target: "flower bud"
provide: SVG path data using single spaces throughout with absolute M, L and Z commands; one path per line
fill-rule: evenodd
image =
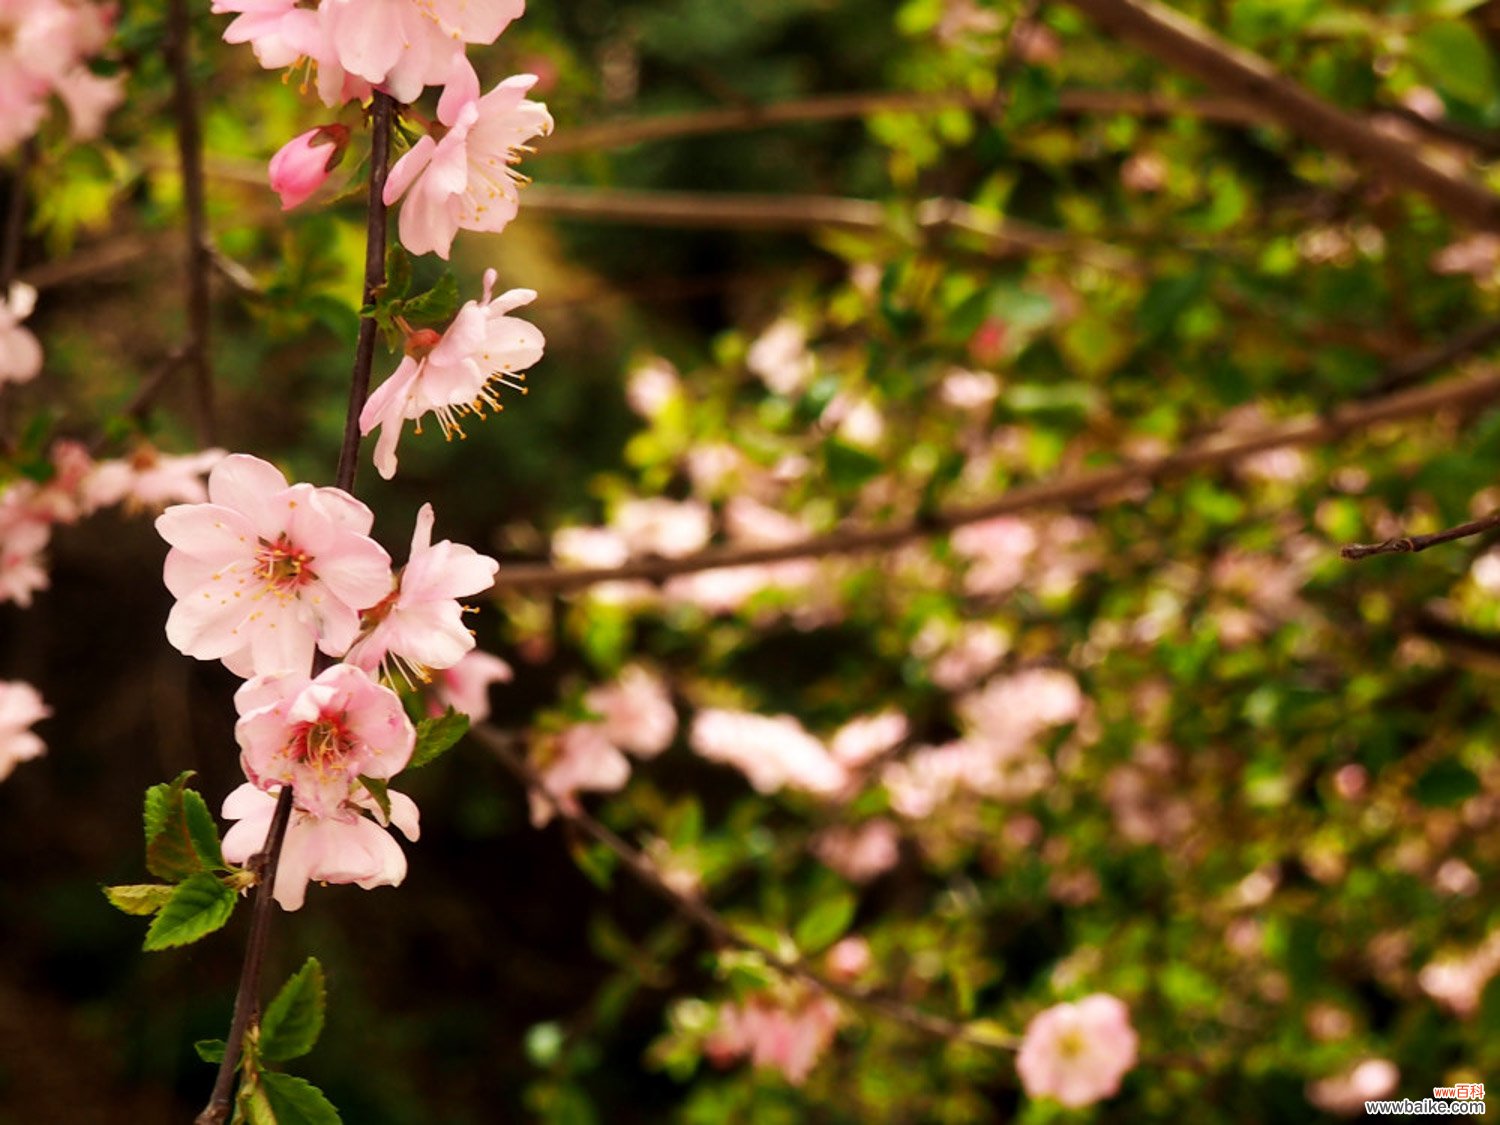
M 304 133 L 287 143 L 270 159 L 268 172 L 270 185 L 281 197 L 283 210 L 289 210 L 303 203 L 318 189 L 341 159 L 349 139 L 349 130 L 341 125 L 333 124 L 319 127 Z

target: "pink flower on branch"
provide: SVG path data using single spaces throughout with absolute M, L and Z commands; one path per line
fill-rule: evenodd
M 440 715 L 448 706 L 469 716 L 472 722 L 482 722 L 490 716 L 489 690 L 491 684 L 510 682 L 514 676 L 513 670 L 507 662 L 489 653 L 476 650 L 468 653 L 451 667 L 440 671 L 433 680 L 434 697 L 429 704 L 429 714 Z
M 499 563 L 449 539 L 431 544 L 434 514 L 431 504 L 424 504 L 418 513 L 409 556 L 390 594 L 363 615 L 361 635 L 350 650 L 345 660 L 368 671 L 398 672 L 408 680 L 427 680 L 429 670 L 453 667 L 474 647 L 473 634 L 463 625 L 461 598 L 481 593 L 492 585 Z
M 283 210 L 289 210 L 306 201 L 323 184 L 342 157 L 350 135 L 347 127 L 337 124 L 329 124 L 307 131 L 287 143 L 270 160 L 268 170 L 269 185 L 280 195 Z
M 398 696 L 353 665 L 336 664 L 310 680 L 304 672 L 259 676 L 243 685 L 234 698 L 240 717 L 234 733 L 241 748 L 241 763 L 250 781 L 263 790 L 292 785 L 297 808 L 316 817 L 336 816 L 353 794 L 363 791 L 362 777 L 386 781 L 407 765 L 415 745 L 415 730 Z
M 378 426 L 381 430 L 374 452 L 374 463 L 382 478 L 393 478 L 397 467 L 396 448 L 404 421 L 421 419 L 429 411 L 435 414 L 446 438 L 462 433 L 461 416 L 471 413 L 483 418 L 485 409 L 502 410 L 498 390 L 508 387 L 526 393 L 521 372 L 541 357 L 544 341 L 541 332 L 529 323 L 507 314 L 536 298 L 533 290 L 514 289 L 492 298 L 497 271 L 485 272 L 482 299 L 466 303 L 441 337 L 428 328 L 412 333 L 407 342 L 407 354 L 394 373 L 371 394 L 360 416 L 360 432 L 367 435 Z
M 355 884 L 364 889 L 401 884 L 408 868 L 400 846 L 384 826 L 395 825 L 412 842 L 419 838 L 419 815 L 415 803 L 404 794 L 389 790 L 390 815 L 386 821 L 372 798 L 352 799 L 331 816 L 317 817 L 297 807 L 292 812 L 271 893 L 284 910 L 297 910 L 303 905 L 307 883 Z M 244 864 L 264 846 L 276 806 L 275 791 L 266 792 L 247 782 L 230 793 L 223 803 L 222 815 L 237 822 L 225 832 L 222 844 L 223 855 L 231 863 Z
M 359 612 L 380 602 L 391 590 L 390 558 L 368 534 L 374 517 L 367 507 L 339 489 L 288 483 L 275 467 L 255 457 L 237 454 L 220 461 L 208 478 L 209 503 L 168 507 L 155 524 L 172 548 L 163 567 L 166 586 L 178 599 L 167 620 L 167 639 L 184 654 L 201 659 L 221 659 L 236 674 L 246 676 L 308 669 L 315 649 L 341 657 L 359 634 Z
M 21 322 L 29 317 L 35 306 L 36 290 L 21 282 L 12 282 L 8 294 L 0 296 L 0 385 L 8 382 L 23 383 L 32 380 L 41 371 L 43 355 L 39 342 L 29 329 L 22 327 Z
M 463 100 L 461 94 L 446 94 L 439 106 L 439 119 L 447 129 L 440 141 L 424 136 L 392 167 L 383 194 L 389 207 L 406 195 L 397 224 L 402 244 L 414 254 L 434 252 L 446 260 L 458 229 L 497 233 L 515 217 L 519 204 L 518 186 L 526 180 L 513 169 L 530 138 L 549 135 L 554 124 L 544 105 L 524 98 L 536 81 L 535 75 L 517 75 L 502 82 L 482 97 Z M 453 90 L 461 90 L 462 81 L 456 81 Z
M 24 681 L 0 682 L 0 780 L 7 778 L 18 763 L 35 758 L 44 752 L 45 746 L 42 740 L 29 729 L 35 722 L 47 718 L 52 713 L 34 687 Z
M 1082 1107 L 1117 1094 L 1122 1077 L 1136 1064 L 1138 1041 L 1124 1002 L 1103 993 L 1091 995 L 1078 1002 L 1056 1005 L 1034 1017 L 1026 1027 L 1016 1065 L 1027 1095 L 1034 1098 L 1049 1097 L 1068 1107 Z

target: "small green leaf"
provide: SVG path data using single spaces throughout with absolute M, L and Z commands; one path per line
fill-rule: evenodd
M 392 300 L 403 298 L 409 290 L 412 277 L 411 257 L 398 242 L 393 241 L 387 248 L 385 263 L 386 278 L 383 296 Z
M 182 789 L 181 796 L 187 830 L 194 850 L 205 867 L 221 869 L 225 867 L 215 820 L 201 794 L 192 789 Z
M 146 916 L 156 913 L 172 898 L 175 887 L 164 884 L 143 884 L 139 885 L 125 885 L 101 888 L 111 904 L 126 914 L 141 916 Z
M 470 721 L 468 716 L 450 707 L 444 715 L 421 720 L 417 725 L 415 748 L 406 770 L 415 769 L 428 764 L 443 754 L 459 741 L 469 729 Z
M 219 1064 L 225 1056 L 227 1045 L 223 1039 L 205 1039 L 194 1042 L 194 1050 L 203 1061 L 212 1064 Z
M 384 818 L 388 821 L 390 816 L 390 801 L 388 793 L 388 784 L 386 780 L 359 775 L 359 781 L 376 802 Z
M 1477 108 L 1484 108 L 1495 98 L 1497 84 L 1494 63 L 1489 48 L 1473 27 L 1463 20 L 1449 20 L 1428 25 L 1412 38 L 1409 49 L 1412 59 L 1442 94 Z
M 260 1055 L 267 1059 L 283 1061 L 304 1055 L 312 1049 L 323 1028 L 326 997 L 323 971 L 319 962 L 311 956 L 298 972 L 291 977 L 268 1006 L 261 1024 L 259 1046 Z
M 857 488 L 881 473 L 887 467 L 883 460 L 855 446 L 833 438 L 824 444 L 824 456 L 828 475 L 835 487 L 844 490 Z
M 186 771 L 169 784 L 154 786 L 147 792 L 145 820 L 147 829 L 146 866 L 151 873 L 165 880 L 176 882 L 204 870 L 205 865 L 199 855 L 188 820 L 186 809 L 186 782 L 193 772 Z
M 816 953 L 827 947 L 844 934 L 853 918 L 857 907 L 857 902 L 853 895 L 844 892 L 840 892 L 817 903 L 797 924 L 794 931 L 794 940 L 803 953 Z
M 426 324 L 445 323 L 455 315 L 459 306 L 459 296 L 456 278 L 450 273 L 444 273 L 430 290 L 394 305 L 394 311 L 404 316 L 410 321 Z
M 276 1125 L 340 1125 L 341 1119 L 337 1110 L 319 1089 L 300 1077 L 274 1072 L 265 1072 L 260 1076 L 261 1088 L 273 1113 Z
M 1454 805 L 1480 792 L 1481 785 L 1475 773 L 1460 762 L 1448 759 L 1432 765 L 1416 780 L 1412 793 L 1423 806 L 1440 807 Z
M 155 951 L 191 943 L 222 927 L 232 914 L 237 898 L 236 893 L 211 874 L 199 873 L 188 877 L 174 888 L 170 899 L 161 909 L 147 931 L 144 947 L 147 951 Z

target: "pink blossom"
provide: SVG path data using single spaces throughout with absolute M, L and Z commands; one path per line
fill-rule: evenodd
M 234 13 L 236 17 L 225 30 L 222 39 L 231 44 L 249 43 L 262 66 L 268 69 L 278 69 L 293 65 L 304 52 L 287 39 L 287 18 L 296 8 L 296 0 L 213 0 L 211 9 L 214 14 Z M 313 19 L 313 13 L 307 12 L 307 16 Z
M 164 454 L 149 444 L 141 444 L 128 458 L 97 462 L 80 485 L 85 509 L 91 510 L 123 503 L 127 510 L 158 509 L 170 503 L 202 503 L 208 499 L 203 476 L 229 455 L 224 449 L 212 448 L 185 455 Z
M 772 323 L 751 345 L 746 356 L 746 366 L 773 392 L 784 397 L 791 397 L 801 392 L 811 380 L 815 370 L 815 361 L 807 349 L 805 332 L 798 323 L 789 319 L 782 319 Z
M 830 976 L 840 980 L 851 981 L 868 972 L 872 964 L 871 950 L 866 939 L 857 935 L 852 935 L 842 939 L 829 949 L 824 959 Z
M 222 659 L 231 671 L 244 676 L 308 669 L 315 648 L 341 657 L 359 633 L 359 611 L 377 604 L 391 590 L 390 556 L 368 536 L 374 517 L 367 507 L 341 490 L 288 483 L 275 467 L 255 457 L 237 454 L 221 460 L 208 477 L 209 503 L 171 506 L 156 521 L 157 530 L 172 547 L 164 567 L 165 584 L 177 599 L 167 622 L 168 640 L 184 654 L 201 659 Z
M 675 368 L 665 359 L 655 357 L 631 371 L 626 383 L 626 398 L 632 410 L 646 419 L 655 418 L 670 403 L 681 396 L 681 383 Z
M 1395 1090 L 1399 1080 L 1399 1071 L 1393 1063 L 1384 1059 L 1365 1059 L 1345 1073 L 1310 1083 L 1307 1088 L 1308 1100 L 1317 1107 L 1331 1113 L 1351 1116 L 1363 1113 L 1366 1101 L 1385 1099 Z
M 832 755 L 840 764 L 850 768 L 862 766 L 874 758 L 887 753 L 908 737 L 910 726 L 906 716 L 894 711 L 885 711 L 877 714 L 854 719 L 842 726 L 834 735 L 830 744 Z
M 554 124 L 544 105 L 524 98 L 537 79 L 530 74 L 508 78 L 482 97 L 459 104 L 447 97 L 439 107 L 439 119 L 448 129 L 439 142 L 424 136 L 391 169 L 383 196 L 388 207 L 406 195 L 397 224 L 402 243 L 414 254 L 434 252 L 446 260 L 458 229 L 496 233 L 503 229 L 519 210 L 518 186 L 524 180 L 512 168 L 530 138 L 549 135 Z
M 705 758 L 739 768 L 758 792 L 771 793 L 785 786 L 827 796 L 840 790 L 848 780 L 845 770 L 797 720 L 787 715 L 768 717 L 750 713 L 711 709 L 699 712 L 688 736 L 693 749 Z
M 320 818 L 300 808 L 293 808 L 272 891 L 277 902 L 288 912 L 302 907 L 308 881 L 337 884 L 352 883 L 365 889 L 399 885 L 405 878 L 407 862 L 371 797 L 350 800 L 332 815 Z M 224 856 L 230 863 L 243 864 L 264 846 L 277 802 L 275 795 L 245 783 L 230 793 L 223 802 L 222 815 L 237 822 L 225 832 L 222 845 Z M 415 804 L 407 795 L 387 790 L 390 807 L 389 821 L 413 842 L 419 837 L 419 815 Z
M 483 592 L 491 587 L 499 563 L 464 545 L 445 540 L 433 545 L 431 539 L 435 516 L 431 504 L 424 504 L 418 513 L 407 564 L 400 570 L 394 590 L 363 615 L 361 635 L 344 659 L 370 672 L 396 670 L 407 676 L 426 680 L 428 670 L 454 667 L 474 646 L 474 637 L 461 620 L 464 609 L 458 599 Z
M 1006 593 L 1020 583 L 1025 574 L 1026 564 L 1037 547 L 1037 535 L 1030 525 L 1015 517 L 1002 516 L 961 527 L 952 534 L 952 544 L 955 551 L 970 561 L 964 580 L 965 591 L 972 595 L 992 595 Z
M 280 196 L 283 211 L 290 210 L 309 199 L 325 181 L 342 156 L 349 137 L 348 129 L 341 125 L 329 125 L 306 131 L 285 144 L 270 160 L 268 168 L 269 184 Z
M 407 765 L 415 744 L 415 730 L 398 696 L 352 664 L 336 664 L 310 680 L 305 672 L 258 676 L 244 684 L 234 696 L 240 718 L 234 731 L 241 750 L 241 764 L 253 785 L 268 790 L 286 784 L 293 786 L 297 807 L 317 818 L 336 816 L 353 792 L 361 788 L 360 776 L 388 780 Z
M 1461 1018 L 1470 1018 L 1478 1011 L 1481 999 L 1489 982 L 1500 970 L 1500 931 L 1496 931 L 1476 948 L 1465 954 L 1448 956 L 1428 962 L 1418 973 L 1418 983 L 1423 992 Z
M 49 717 L 52 713 L 34 687 L 27 683 L 18 681 L 0 682 L 0 782 L 8 777 L 18 763 L 35 758 L 44 752 L 46 746 L 41 739 L 29 729 L 35 722 Z
M 619 505 L 611 522 L 633 554 L 675 558 L 694 553 L 706 545 L 711 535 L 711 514 L 705 505 L 697 501 L 675 501 L 664 498 L 631 499 Z
M 84 66 L 80 65 L 71 69 L 55 82 L 55 90 L 68 112 L 70 120 L 70 136 L 77 141 L 95 140 L 102 134 L 105 117 L 124 101 L 124 79 L 122 75 L 98 76 Z
M 432 410 L 446 438 L 462 433 L 460 418 L 468 413 L 483 417 L 485 408 L 503 410 L 497 391 L 507 386 L 525 393 L 520 372 L 540 359 L 544 343 L 541 332 L 528 322 L 506 314 L 536 298 L 533 290 L 515 289 L 491 298 L 497 275 L 493 269 L 485 271 L 481 300 L 467 302 L 441 336 L 424 329 L 408 338 L 407 354 L 395 372 L 370 395 L 360 416 L 361 433 L 368 434 L 378 426 L 382 430 L 374 451 L 374 463 L 382 478 L 393 478 L 397 467 L 396 448 L 405 420 L 417 420 Z
M 812 850 L 822 862 L 851 882 L 866 883 L 894 867 L 899 859 L 900 834 L 895 823 L 887 819 L 876 819 L 855 827 L 834 827 L 819 833 L 813 840 Z
M 1078 1002 L 1057 1005 L 1035 1016 L 1026 1028 L 1015 1066 L 1028 1097 L 1050 1097 L 1071 1108 L 1081 1107 L 1116 1094 L 1123 1076 L 1136 1064 L 1138 1039 L 1130 1024 L 1129 1011 L 1120 1000 L 1105 994 L 1093 994 Z
M 41 556 L 51 538 L 51 521 L 36 506 L 36 487 L 32 482 L 23 480 L 14 482 L 0 491 L 0 602 L 13 601 L 23 607 L 30 606 L 34 592 L 48 587 L 48 576 Z
M 625 755 L 609 738 L 601 724 L 583 723 L 568 728 L 544 751 L 540 771 L 544 787 L 566 810 L 577 809 L 576 794 L 583 791 L 612 792 L 621 789 L 629 779 L 631 766 Z M 532 823 L 539 828 L 549 823 L 554 811 L 552 803 L 533 793 L 530 801 Z
M 45 118 L 49 94 L 59 93 L 73 115 L 74 135 L 85 140 L 96 134 L 104 113 L 118 100 L 118 80 L 94 77 L 83 64 L 102 49 L 110 34 L 111 16 L 102 6 L 58 0 L 9 0 L 0 6 L 0 156 L 34 133 Z
M 426 85 L 446 85 L 456 68 L 464 65 L 462 40 L 429 15 L 431 5 L 412 0 L 321 0 L 317 9 L 318 29 L 324 41 L 333 47 L 333 59 L 319 52 L 320 91 L 326 103 L 333 84 L 322 86 L 323 72 L 333 60 L 345 74 L 388 92 L 399 103 L 415 102 Z M 475 4 L 476 8 L 492 6 Z
M 620 748 L 643 758 L 654 758 L 670 745 L 677 730 L 677 717 L 666 687 L 657 676 L 638 665 L 631 665 L 622 670 L 618 678 L 610 684 L 592 690 L 585 695 L 585 705 L 600 716 L 604 733 L 608 740 Z
M 464 655 L 456 664 L 437 673 L 433 682 L 436 708 L 429 708 L 432 714 L 440 714 L 446 706 L 469 716 L 473 723 L 484 722 L 490 715 L 488 691 L 491 684 L 510 682 L 514 675 L 512 668 L 506 661 L 484 651 L 474 650 Z
M 715 1061 L 722 1064 L 737 1056 L 747 1054 L 756 1068 L 778 1070 L 792 1085 L 801 1085 L 833 1040 L 840 1018 L 839 1006 L 824 993 L 810 994 L 794 1005 L 785 1005 L 766 995 L 752 997 L 742 1005 L 721 1007 L 718 1026 L 705 1043 L 705 1052 Z
M 42 350 L 35 336 L 20 324 L 31 314 L 35 306 L 36 290 L 22 282 L 12 282 L 7 298 L 0 299 L 0 386 L 7 382 L 22 383 L 30 381 L 40 372 L 43 358 Z

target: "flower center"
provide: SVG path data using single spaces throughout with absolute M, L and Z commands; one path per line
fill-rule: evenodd
M 355 740 L 345 724 L 342 715 L 324 715 L 317 722 L 301 724 L 293 729 L 286 748 L 288 757 L 311 768 L 321 775 L 342 769 L 355 749 Z
M 313 557 L 292 543 L 284 532 L 274 543 L 261 540 L 261 550 L 257 553 L 255 573 L 263 582 L 279 590 L 293 590 L 315 579 L 316 575 L 311 568 Z

